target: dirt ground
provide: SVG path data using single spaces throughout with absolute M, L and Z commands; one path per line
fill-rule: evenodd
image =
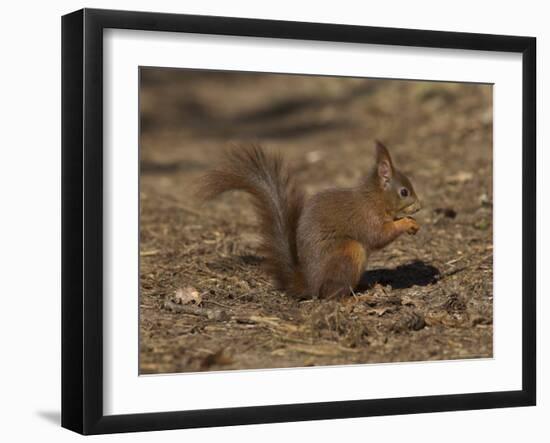
M 259 368 L 271 368 L 491 357 L 493 352 L 492 191 L 492 86 L 484 85 L 170 70 L 148 69 L 141 70 L 140 103 L 141 145 L 140 234 L 140 374 Z M 257 235 L 254 214 L 247 195 L 233 192 L 207 204 L 193 199 L 193 190 L 201 173 L 216 165 L 221 152 L 232 144 L 258 143 L 282 153 L 308 194 L 333 186 L 352 186 L 373 165 L 373 139 L 380 139 L 389 147 L 396 165 L 411 179 L 424 207 L 415 217 L 422 227 L 416 236 L 404 236 L 371 258 L 356 295 L 335 301 L 294 299 L 274 289 L 262 268 L 262 258 L 256 254 Z

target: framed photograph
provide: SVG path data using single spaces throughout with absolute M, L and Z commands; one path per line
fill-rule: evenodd
M 83 434 L 93 434 L 536 405 L 536 259 L 535 38 L 219 17 L 83 9 L 62 17 L 62 426 Z

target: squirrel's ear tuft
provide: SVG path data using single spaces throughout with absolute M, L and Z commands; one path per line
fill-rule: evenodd
M 392 179 L 393 173 L 393 166 L 391 158 L 386 146 L 379 141 L 377 139 L 375 143 L 376 149 L 376 160 L 378 175 L 384 185 Z

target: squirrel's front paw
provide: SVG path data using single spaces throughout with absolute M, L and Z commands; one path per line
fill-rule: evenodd
M 420 228 L 420 227 L 414 218 L 410 217 L 407 217 L 403 219 L 402 220 L 404 224 L 404 229 L 407 234 L 412 235 L 416 234 Z

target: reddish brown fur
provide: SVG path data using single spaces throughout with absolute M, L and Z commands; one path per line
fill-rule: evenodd
M 262 237 L 260 252 L 266 257 L 266 269 L 280 288 L 286 289 L 295 285 L 298 280 L 296 273 L 298 266 L 296 239 L 297 224 L 303 205 L 303 194 L 295 185 L 279 155 L 265 153 L 259 146 L 252 146 L 227 152 L 224 164 L 218 169 L 208 172 L 200 183 L 198 195 L 203 198 L 210 199 L 230 190 L 241 190 L 249 193 L 252 197 L 260 223 L 259 230 Z
M 397 214 L 418 210 L 420 206 L 411 184 L 405 176 L 395 169 L 386 148 L 377 142 L 377 163 L 375 168 L 358 187 L 347 189 L 333 189 L 316 194 L 305 202 L 302 194 L 291 179 L 280 157 L 267 154 L 256 146 L 233 151 L 228 155 L 225 166 L 206 175 L 201 188 L 201 196 L 211 198 L 229 190 L 244 190 L 253 196 L 260 222 L 260 232 L 263 238 L 261 251 L 266 257 L 268 271 L 274 278 L 279 287 L 293 294 L 326 297 L 348 294 L 357 285 L 371 253 L 386 246 L 403 233 L 415 234 L 419 227 L 411 217 L 396 219 Z M 411 195 L 404 199 L 396 195 L 403 186 L 408 188 Z

